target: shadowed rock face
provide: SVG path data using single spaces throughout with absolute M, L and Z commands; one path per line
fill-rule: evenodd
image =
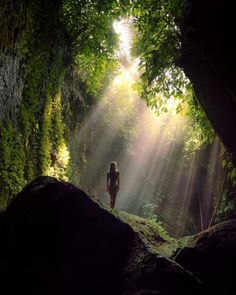
M 190 273 L 171 260 L 149 252 L 140 238 L 131 228 L 92 200 L 82 191 L 71 184 L 60 182 L 53 178 L 43 177 L 37 179 L 26 187 L 13 201 L 2 216 L 0 226 L 1 233 L 0 240 L 0 281 L 2 294 L 85 294 L 99 294 L 103 295 L 120 294 L 199 294 L 200 286 L 199 281 Z
M 236 220 L 231 220 L 215 226 L 210 229 L 190 238 L 187 247 L 183 248 L 176 256 L 175 260 L 184 267 L 196 275 L 202 282 L 205 290 L 205 294 L 213 294 L 217 295 L 228 294 L 236 294 L 235 274 L 236 256 Z
M 20 69 L 20 61 L 18 57 L 13 55 L 0 53 L 0 121 L 12 119 L 15 123 L 17 120 L 18 109 L 22 98 L 23 84 L 24 77 Z
M 189 0 L 188 18 L 187 16 L 182 30 L 182 54 L 181 65 L 192 83 L 198 100 L 206 113 L 209 120 L 226 147 L 232 152 L 236 162 L 236 143 L 235 130 L 236 104 L 235 98 L 236 94 L 235 72 L 236 62 L 235 54 L 236 46 L 234 40 L 235 30 L 234 15 L 235 11 L 233 7 L 234 2 L 219 1 Z
M 24 189 L 12 203 L 3 217 L 2 230 L 1 252 L 4 256 L 1 274 L 4 278 L 4 286 L 6 294 L 20 293 L 37 294 L 74 294 L 75 290 L 81 294 L 103 294 L 116 294 L 121 284 L 114 289 L 117 280 L 120 281 L 121 274 L 120 270 L 129 254 L 134 233 L 127 225 L 117 221 L 115 217 L 102 209 L 83 192 L 72 185 L 63 183 L 50 178 L 41 178 Z

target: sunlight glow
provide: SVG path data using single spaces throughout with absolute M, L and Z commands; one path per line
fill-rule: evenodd
M 131 32 L 129 28 L 132 21 L 131 17 L 130 19 L 127 19 L 119 21 L 115 21 L 113 24 L 114 29 L 117 34 L 118 34 L 119 38 L 119 54 L 125 55 L 128 57 L 130 57 L 131 44 L 132 36 Z
M 68 177 L 66 175 L 67 168 L 69 163 L 70 155 L 69 151 L 65 143 L 63 141 L 58 147 L 58 149 L 55 162 L 54 163 L 50 168 L 48 175 L 61 179 L 68 181 Z
M 176 111 L 177 106 L 181 103 L 181 100 L 180 99 L 176 99 L 172 97 L 171 97 L 167 100 L 166 105 L 166 107 L 168 111 L 172 110 Z
M 122 71 L 114 78 L 113 83 L 115 85 L 117 85 L 122 84 L 127 82 L 131 82 L 133 81 L 133 77 L 132 72 L 128 69 L 123 69 L 123 71 Z
M 116 206 L 117 210 L 124 210 L 142 216 L 142 203 L 155 204 L 156 208 L 162 208 L 158 213 L 167 227 L 172 222 L 167 218 L 172 218 L 175 222 L 167 229 L 172 229 L 174 235 L 179 235 L 191 225 L 189 218 L 190 213 L 199 219 L 199 201 L 207 213 L 212 204 L 210 204 L 211 194 L 216 194 L 218 187 L 214 186 L 215 180 L 220 179 L 220 169 L 217 165 L 216 157 L 219 151 L 219 140 L 214 145 L 209 151 L 209 158 L 205 159 L 207 165 L 212 168 L 206 172 L 202 167 L 200 157 L 187 158 L 184 149 L 184 141 L 187 124 L 186 118 L 176 113 L 176 108 L 181 101 L 173 98 L 168 99 L 165 106 L 167 111 L 157 116 L 138 95 L 133 89 L 133 85 L 139 78 L 138 64 L 139 60 L 130 58 L 130 44 L 133 36 L 130 30 L 130 19 L 114 23 L 115 31 L 119 34 L 120 42 L 120 66 L 117 75 L 107 88 L 102 98 L 87 117 L 87 119 L 81 127 L 76 139 L 81 150 L 78 154 L 81 163 L 85 163 L 84 178 L 80 179 L 80 186 L 94 194 L 105 202 L 109 203 L 109 197 L 105 190 L 107 168 L 111 160 L 117 161 L 121 176 L 121 189 L 118 195 Z M 199 185 L 196 181 L 200 175 L 206 175 L 200 186 L 204 192 L 204 202 L 199 199 L 198 194 Z M 89 154 L 87 162 L 82 158 L 85 149 Z M 129 61 L 124 66 L 123 59 L 124 54 Z M 208 221 L 201 220 L 201 226 Z M 192 210 L 191 204 L 195 204 Z

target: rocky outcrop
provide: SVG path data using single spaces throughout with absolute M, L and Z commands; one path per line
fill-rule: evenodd
M 20 70 L 20 59 L 15 55 L 7 53 L 2 53 L 0 56 L 0 121 L 12 119 L 10 120 L 16 121 L 18 110 L 22 97 L 24 82 L 23 76 Z
M 31 183 L 15 198 L 1 217 L 0 228 L 0 269 L 1 291 L 5 294 L 84 294 L 96 294 L 107 295 L 121 294 L 125 295 L 138 294 L 159 294 L 167 295 L 176 294 L 201 294 L 201 284 L 193 275 L 176 263 L 149 250 L 137 233 L 133 231 L 131 227 L 87 196 L 85 193 L 71 184 L 60 182 L 53 178 L 41 177 Z
M 233 3 L 228 3 L 220 1 L 189 0 L 189 11 L 182 30 L 182 56 L 181 65 L 189 78 L 193 84 L 198 100 L 206 113 L 209 120 L 227 148 L 236 155 L 236 139 L 234 135 L 234 129 L 236 113 L 236 95 L 235 70 L 236 62 L 235 53 L 236 47 L 233 38 L 235 32 Z
M 236 254 L 236 220 L 230 220 L 215 226 L 195 236 L 189 238 L 185 247 L 179 251 L 174 260 L 193 273 L 202 281 L 205 292 L 204 294 L 211 294 L 218 295 L 227 294 L 232 295 L 236 293 L 235 276 Z

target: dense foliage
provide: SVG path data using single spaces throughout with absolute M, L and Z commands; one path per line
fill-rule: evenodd
M 15 55 L 19 58 L 21 69 L 21 76 L 24 81 L 24 87 L 16 121 L 10 118 L 0 123 L 0 190 L 1 198 L 0 207 L 4 208 L 12 196 L 21 190 L 27 182 L 40 175 L 49 175 L 79 183 L 85 171 L 88 155 L 98 146 L 103 129 L 111 127 L 113 118 L 112 113 L 117 113 L 122 124 L 111 128 L 119 134 L 110 149 L 117 154 L 125 145 L 128 150 L 131 139 L 134 135 L 134 124 L 137 120 L 136 110 L 127 118 L 121 108 L 133 108 L 130 102 L 123 98 L 121 105 L 114 105 L 108 100 L 104 102 L 109 111 L 102 119 L 101 124 L 93 127 L 97 134 L 96 138 L 84 131 L 80 138 L 77 134 L 86 116 L 97 101 L 112 78 L 118 63 L 113 52 L 117 49 L 117 39 L 113 27 L 113 21 L 131 15 L 134 23 L 134 36 L 133 54 L 140 59 L 141 80 L 135 87 L 149 106 L 158 113 L 167 111 L 167 101 L 173 97 L 177 103 L 176 110 L 189 118 L 189 127 L 186 131 L 185 140 L 185 153 L 190 155 L 213 142 L 214 132 L 205 114 L 199 105 L 189 82 L 178 65 L 181 48 L 180 30 L 187 5 L 185 0 L 142 0 L 138 1 L 96 0 L 29 1 L 15 1 L 5 0 L 1 2 L 0 19 L 0 52 Z M 235 168 L 228 159 L 224 164 L 232 181 L 232 186 L 228 194 L 223 194 L 221 212 L 233 209 L 231 198 L 235 185 Z M 153 217 L 153 210 L 147 206 L 148 214 Z M 69 85 L 74 78 L 77 86 Z
M 187 8 L 187 1 L 183 0 L 174 0 L 168 1 L 164 0 L 158 1 L 148 0 L 150 1 L 139 1 L 133 3 L 132 12 L 134 16 L 134 23 L 136 30 L 135 38 L 133 46 L 133 54 L 139 57 L 140 61 L 140 70 L 142 73 L 139 82 L 135 85 L 135 89 L 138 90 L 143 99 L 147 102 L 147 105 L 154 109 L 157 114 L 168 111 L 167 104 L 169 99 L 175 99 L 176 103 L 176 111 L 188 117 L 190 127 L 186 137 L 186 150 L 193 152 L 202 148 L 213 141 L 215 134 L 205 114 L 195 98 L 191 84 L 178 64 L 181 52 L 181 39 L 180 30 Z
M 168 98 L 172 95 L 179 97 L 183 94 L 183 88 L 188 81 L 184 76 L 183 71 L 176 66 L 180 53 L 181 46 L 180 39 L 180 27 L 185 6 L 185 1 L 181 0 L 174 0 L 168 1 L 164 0 L 158 1 L 148 0 L 150 1 L 139 1 L 134 4 L 133 8 L 134 20 L 137 30 L 135 43 L 133 51 L 140 59 L 140 65 L 143 70 L 143 74 L 141 75 L 142 85 L 142 93 L 150 106 L 161 107 L 163 102 L 161 98 L 156 99 L 155 95 L 163 94 L 164 98 Z
M 0 130 L 1 143 L 0 148 L 1 170 L 0 168 L 1 208 L 4 208 L 11 197 L 23 188 L 27 182 L 40 175 L 51 175 L 60 178 L 69 179 L 79 178 L 74 156 L 78 152 L 72 141 L 73 133 L 77 128 L 83 118 L 87 108 L 93 104 L 95 100 L 88 94 L 99 95 L 112 71 L 116 67 L 112 52 L 115 48 L 116 38 L 112 26 L 112 22 L 117 12 L 118 2 L 102 1 L 52 1 L 48 4 L 48 1 L 18 1 L 13 5 L 11 1 L 5 0 L 1 5 L 1 28 L 5 28 L 0 34 L 1 43 L 0 47 L 1 53 L 6 52 L 17 55 L 21 65 L 20 73 L 24 80 L 24 88 L 18 114 L 13 115 L 18 119 L 13 123 L 11 117 L 1 123 Z M 73 64 L 73 75 L 78 77 L 80 96 L 70 94 L 74 91 L 65 78 L 70 70 L 69 64 Z M 80 113 L 72 129 L 71 127 L 76 112 Z M 79 107 L 73 110 L 75 101 Z M 87 99 L 81 98 L 81 92 Z M 64 91 L 67 84 L 68 92 Z M 82 159 L 86 157 L 84 153 Z
M 222 156 L 222 165 L 225 171 L 225 177 L 222 184 L 222 188 L 221 193 L 218 198 L 218 201 L 216 205 L 216 217 L 215 215 L 216 222 L 219 222 L 224 221 L 230 219 L 236 218 L 236 197 L 235 199 L 236 193 L 236 169 L 234 165 L 233 160 L 232 154 L 231 154 L 226 151 L 225 150 Z
M 177 108 L 177 112 L 179 112 L 183 115 L 187 117 L 188 121 L 188 127 L 186 131 L 185 149 L 190 155 L 206 147 L 210 144 L 212 144 L 216 136 L 214 131 L 206 115 L 200 105 L 197 101 L 197 99 L 194 94 L 194 93 L 192 88 L 190 84 L 186 89 L 185 95 L 183 96 L 183 100 L 181 104 Z
M 19 58 L 21 66 L 20 74 L 24 79 L 24 86 L 18 114 L 12 114 L 16 120 L 11 120 L 11 116 L 1 123 L 1 152 L 0 156 L 2 165 L 0 174 L 1 198 L 6 201 L 1 203 L 1 208 L 4 208 L 9 200 L 8 199 L 21 190 L 27 182 L 40 175 L 49 173 L 47 167 L 51 166 L 51 157 L 53 153 L 53 143 L 55 143 L 58 135 L 54 136 L 55 132 L 58 133 L 57 126 L 52 124 L 53 115 L 55 114 L 53 106 L 56 104 L 56 96 L 62 84 L 64 73 L 63 62 L 64 64 L 64 50 L 57 50 L 58 47 L 66 47 L 64 38 L 61 32 L 59 23 L 56 12 L 58 8 L 55 3 L 47 4 L 46 1 L 38 2 L 32 2 L 29 7 L 25 1 L 21 3 L 17 2 L 15 6 L 11 5 L 10 1 L 5 1 L 5 8 L 8 13 L 12 13 L 13 17 L 8 17 L 6 21 L 11 20 L 11 25 L 10 30 L 14 27 L 16 32 L 13 46 L 9 48 Z M 21 21 L 16 17 L 17 13 L 24 16 Z M 1 50 L 7 50 L 3 46 Z M 7 49 L 10 45 L 6 45 Z
M 63 0 L 63 18 L 66 29 L 72 40 L 72 52 L 74 60 L 74 65 L 77 72 L 82 81 L 86 84 L 88 90 L 91 94 L 95 95 L 104 88 L 104 82 L 115 68 L 116 65 L 113 53 L 117 43 L 117 38 L 113 29 L 113 22 L 119 10 L 119 3 L 116 1 L 89 1 Z

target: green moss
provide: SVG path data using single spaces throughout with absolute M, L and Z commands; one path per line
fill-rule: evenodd
M 33 1 L 30 3 L 24 2 L 21 6 L 18 2 L 13 9 L 8 1 L 4 1 L 3 10 L 1 10 L 1 14 L 7 34 L 11 35 L 13 28 L 19 28 L 17 39 L 13 41 L 10 35 L 9 40 L 5 40 L 3 46 L 9 49 L 13 47 L 13 51 L 19 57 L 21 65 L 21 74 L 24 79 L 24 87 L 20 107 L 18 121 L 14 126 L 10 123 L 1 125 L 1 138 L 0 147 L 1 155 L 0 174 L 1 196 L 1 208 L 5 207 L 9 199 L 23 187 L 28 182 L 38 176 L 55 174 L 55 162 L 53 159 L 57 157 L 56 164 L 60 171 L 55 175 L 66 174 L 66 168 L 63 166 L 62 155 L 67 150 L 64 138 L 64 124 L 62 118 L 62 107 L 59 95 L 64 79 L 65 71 L 65 51 L 66 45 L 64 39 L 63 31 L 58 24 L 60 15 L 59 7 L 55 6 L 53 2 L 43 1 Z M 17 17 L 17 13 L 24 15 L 21 25 Z M 4 38 L 4 32 L 0 31 L 0 41 Z M 14 25 L 12 29 L 9 24 Z M 6 15 L 8 12 L 10 16 Z
M 162 255 L 166 256 L 170 256 L 170 255 L 175 247 L 174 244 L 176 240 L 168 235 L 166 231 L 161 225 L 160 223 L 137 216 L 124 212 L 119 212 L 118 217 L 124 222 L 130 225 L 134 231 L 138 233 L 138 234 L 145 244 L 149 250 Z
M 86 114 L 86 107 L 96 101 L 88 92 L 88 87 L 97 93 L 101 90 L 108 68 L 113 68 L 111 61 L 112 46 L 115 42 L 111 15 L 98 15 L 96 3 L 92 3 L 92 15 L 89 3 L 85 2 L 86 7 L 85 18 L 80 18 L 80 13 L 84 10 L 84 6 L 70 1 L 70 5 L 75 6 L 79 11 L 72 9 L 67 10 L 69 19 L 71 12 L 74 16 L 72 27 L 77 37 L 72 34 L 68 35 L 67 20 L 67 15 L 61 6 L 62 2 L 45 0 L 39 1 L 17 1 L 14 5 L 8 0 L 2 0 L 0 15 L 0 23 L 4 30 L 0 32 L 0 50 L 6 50 L 10 53 L 16 54 L 20 60 L 20 74 L 24 81 L 24 87 L 17 122 L 9 128 L 6 124 L 1 127 L 1 135 L 2 139 L 0 144 L 1 154 L 1 199 L 5 205 L 11 195 L 19 191 L 24 184 L 41 175 L 49 175 L 79 183 L 86 161 L 88 146 L 87 141 L 79 142 L 74 142 L 72 134 L 79 125 L 77 119 L 81 122 Z M 81 104 L 80 116 L 74 120 L 75 129 L 67 127 L 65 123 L 74 105 L 70 104 L 68 110 L 64 109 L 65 102 L 61 100 L 61 92 L 64 81 L 66 67 L 69 59 L 76 66 L 76 59 L 79 55 L 84 57 L 80 64 L 80 68 L 76 68 L 82 80 L 83 66 L 91 65 L 89 80 L 83 91 L 86 95 L 87 101 Z M 91 27 L 91 33 L 85 34 L 78 45 L 77 30 L 81 29 L 81 22 L 91 26 L 93 20 L 97 22 L 97 18 L 101 19 L 103 26 Z M 17 147 L 17 158 L 13 158 L 13 146 Z M 83 145 L 82 152 L 78 155 L 79 145 Z M 93 31 L 94 37 L 94 43 L 90 36 Z M 10 169 L 16 171 L 16 176 Z M 107 29 L 110 33 L 107 36 Z
M 52 98 L 49 92 L 46 97 L 45 102 L 42 121 L 42 131 L 41 129 L 42 136 L 40 142 L 40 148 L 39 152 L 40 158 L 40 174 L 43 175 L 49 175 L 50 173 L 51 159 L 51 150 L 52 146 L 50 137 L 51 129 L 52 121 L 51 123 L 52 109 Z
M 52 127 L 52 142 L 53 144 L 52 151 L 53 163 L 52 161 L 51 171 L 50 175 L 61 179 L 68 180 L 68 165 L 70 156 L 65 139 L 65 134 L 64 130 L 65 128 L 62 116 L 62 110 L 61 95 L 59 94 L 55 96 L 54 101 L 54 105 L 53 109 L 54 109 L 52 121 L 53 121 Z
M 26 183 L 24 175 L 25 167 L 25 155 L 21 143 L 21 139 L 19 133 L 18 134 L 11 123 L 0 124 L 0 143 L 1 141 L 0 150 L 0 192 L 1 196 L 0 201 L 0 210 L 3 210 L 6 206 L 10 198 L 12 198 L 16 194 L 24 187 Z
M 119 211 L 115 209 L 111 209 L 109 205 L 103 202 L 94 196 L 90 196 L 93 200 L 99 204 L 102 208 L 108 211 L 120 220 L 125 223 L 129 225 L 138 235 L 144 243 L 148 250 L 154 253 L 162 255 L 167 257 L 171 257 L 178 247 L 179 247 L 178 240 L 174 239 L 175 238 L 170 237 L 166 231 L 159 222 L 154 222 L 156 221 L 146 219 L 123 211 Z
M 20 107 L 20 120 L 22 136 L 22 143 L 25 149 L 26 159 L 27 173 L 26 177 L 29 182 L 31 180 L 38 175 L 37 169 L 39 158 L 38 152 L 40 139 L 40 117 L 42 112 L 41 107 L 42 96 L 41 91 L 43 82 L 47 73 L 47 66 L 48 58 L 47 54 L 44 54 L 36 51 L 34 56 L 33 54 L 29 59 L 27 64 L 25 64 L 25 70 L 26 76 L 25 85 L 23 93 L 23 98 Z

